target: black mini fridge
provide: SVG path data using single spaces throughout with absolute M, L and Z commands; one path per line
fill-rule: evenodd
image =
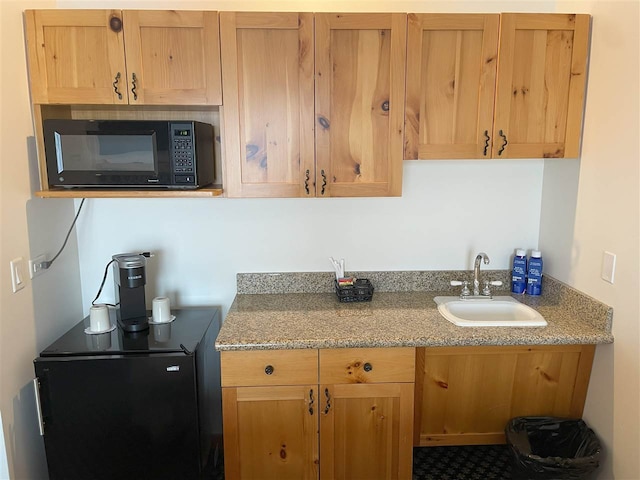
M 220 328 L 220 313 L 218 308 L 194 308 L 172 309 L 176 319 L 169 323 L 149 325 L 149 330 L 129 333 L 117 328 L 110 332 L 97 335 L 84 333 L 89 323 L 88 316 L 47 348 L 34 361 L 36 394 L 50 480 L 201 479 L 217 462 L 222 449 L 221 395 L 219 353 L 215 351 L 214 343 Z M 111 316 L 111 324 L 116 325 L 115 315 Z

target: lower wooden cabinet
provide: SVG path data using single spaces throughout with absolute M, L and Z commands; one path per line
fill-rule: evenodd
M 412 464 L 415 361 L 415 348 L 390 348 L 385 349 L 290 350 L 222 352 L 223 414 L 226 479 L 360 479 L 410 479 Z M 306 382 L 313 377 L 315 382 Z
M 553 416 L 581 418 L 595 349 L 595 345 L 552 345 L 554 346 L 442 347 L 418 349 L 416 371 L 416 409 L 414 422 L 414 441 L 416 445 L 460 445 L 505 443 L 504 428 L 510 418 L 521 416 Z

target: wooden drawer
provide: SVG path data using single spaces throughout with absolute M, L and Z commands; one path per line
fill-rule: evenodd
M 314 349 L 306 350 L 263 350 L 241 351 L 221 351 L 221 371 L 223 387 L 238 386 L 302 385 L 313 384 L 318 384 L 318 351 Z
M 320 349 L 320 384 L 359 383 L 402 382 L 415 382 L 415 348 L 363 348 L 361 349 Z

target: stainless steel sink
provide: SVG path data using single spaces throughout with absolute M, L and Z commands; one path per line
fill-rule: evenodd
M 490 299 L 462 299 L 458 296 L 439 296 L 434 298 L 440 314 L 455 325 L 467 327 L 496 326 L 525 327 L 537 327 L 546 326 L 547 322 L 537 311 L 509 296 L 497 296 Z

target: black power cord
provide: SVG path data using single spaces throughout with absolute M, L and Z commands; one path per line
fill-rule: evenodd
M 80 206 L 70 227 L 68 231 L 63 244 L 59 250 L 51 260 L 42 262 L 40 264 L 40 269 L 48 269 L 58 257 L 66 246 L 67 242 L 79 216 L 83 206 L 86 199 L 87 198 L 83 198 L 81 202 Z

